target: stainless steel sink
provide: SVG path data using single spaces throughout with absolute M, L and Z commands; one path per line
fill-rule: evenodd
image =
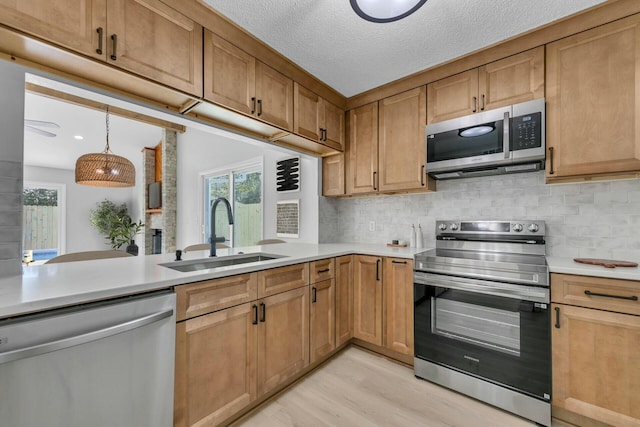
M 262 253 L 253 253 L 249 254 L 242 254 L 192 260 L 177 261 L 159 264 L 159 265 L 179 271 L 184 272 L 189 272 L 229 266 L 265 261 L 285 257 L 281 255 Z

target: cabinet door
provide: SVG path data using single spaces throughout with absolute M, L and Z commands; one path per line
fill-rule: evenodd
M 340 346 L 350 340 L 353 336 L 353 268 L 354 264 L 352 255 L 349 255 L 336 258 L 336 317 L 335 321 L 336 325 L 336 346 Z
M 460 117 L 474 113 L 478 111 L 478 69 L 474 69 L 428 84 L 427 87 L 427 123 L 433 123 Z
M 354 261 L 354 337 L 382 347 L 383 341 L 382 327 L 383 323 L 383 307 L 382 264 L 382 258 L 371 256 L 356 255 Z
M 553 314 L 559 309 L 559 327 L 552 328 L 553 397 L 552 406 L 615 426 L 640 426 L 640 351 L 640 317 L 592 309 L 557 304 L 553 304 Z
M 257 331 L 254 304 L 242 305 L 178 323 L 176 327 L 176 344 L 174 414 L 174 426 L 181 427 L 200 425 L 216 426 L 251 403 L 257 396 L 256 376 L 257 360 L 256 346 L 257 342 Z
M 335 349 L 335 279 L 331 279 L 311 284 L 310 311 L 310 364 L 321 359 Z
M 378 143 L 378 103 L 376 102 L 349 111 L 349 140 L 347 146 L 347 159 L 346 176 L 347 194 L 365 193 L 377 191 Z
M 258 394 L 263 395 L 305 368 L 309 363 L 309 286 L 304 287 L 266 298 L 260 301 L 260 318 L 258 338 Z
M 422 87 L 393 96 L 380 101 L 379 108 L 379 191 L 407 190 L 424 188 L 426 184 L 425 170 L 426 154 L 425 129 L 426 116 L 426 87 Z
M 479 68 L 479 111 L 488 110 L 544 97 L 544 47 L 539 47 L 486 65 Z
M 256 82 L 255 89 L 258 102 L 256 114 L 260 119 L 285 129 L 293 131 L 293 81 L 272 68 L 256 60 Z
M 339 108 L 325 100 L 323 100 L 323 110 L 325 137 L 323 143 L 339 150 L 344 150 L 344 137 L 345 129 L 344 125 L 345 119 L 345 112 Z
M 345 174 L 344 153 L 340 154 L 324 157 L 322 161 L 322 188 L 323 196 L 337 196 L 345 194 Z
M 413 264 L 411 260 L 395 258 L 385 258 L 384 265 L 384 315 L 385 323 L 384 344 L 386 348 L 407 355 L 414 355 L 414 347 L 413 324 L 414 320 L 413 313 L 414 302 L 413 295 Z
M 546 94 L 547 107 L 546 112 L 548 154 L 546 168 L 547 178 L 587 175 L 619 173 L 640 170 L 640 102 L 640 16 L 635 15 L 558 41 L 547 45 Z
M 202 26 L 165 5 L 159 0 L 109 0 L 107 11 L 108 32 L 107 37 L 107 61 L 119 67 L 199 97 L 202 93 L 202 46 Z
M 204 98 L 241 112 L 254 115 L 256 106 L 255 93 L 255 58 L 218 36 L 205 29 L 204 34 Z
M 294 127 L 293 131 L 307 138 L 317 141 L 321 140 L 321 134 L 320 130 L 323 113 L 322 109 L 322 98 L 316 94 L 300 85 L 296 82 L 294 85 Z
M 91 57 L 105 59 L 106 55 L 105 41 L 106 37 L 106 0 L 59 0 L 55 1 L 43 0 L 0 0 L 0 23 L 24 32 L 34 35 L 58 45 L 66 47 Z M 102 44 L 102 53 L 96 52 Z M 102 32 L 102 40 L 100 37 L 99 28 Z

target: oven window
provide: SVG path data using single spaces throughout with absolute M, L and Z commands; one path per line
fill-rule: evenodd
M 435 134 L 427 136 L 427 161 L 432 162 L 465 158 L 498 153 L 503 153 L 503 120 L 500 120 L 473 127 L 476 128 L 484 126 L 493 129 L 487 133 L 476 136 L 462 136 L 465 129 L 449 131 Z
M 432 324 L 432 333 L 441 335 L 519 356 L 520 352 L 520 317 L 519 312 L 513 312 L 496 308 L 480 306 L 463 302 L 431 297 L 432 311 L 434 318 Z

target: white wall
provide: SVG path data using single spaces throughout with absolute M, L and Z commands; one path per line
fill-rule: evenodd
M 90 223 L 90 211 L 96 208 L 96 204 L 106 199 L 111 201 L 118 205 L 125 202 L 129 209 L 129 213 L 133 220 L 144 219 L 144 216 L 140 216 L 140 209 L 143 191 L 138 183 L 136 187 L 124 188 L 111 188 L 95 187 L 75 184 L 75 171 L 51 168 L 28 166 L 24 165 L 24 181 L 30 181 L 61 184 L 66 184 L 66 253 L 95 250 L 103 250 L 110 249 L 108 242 Z M 143 234 L 136 236 L 136 242 L 139 247 L 144 248 Z M 134 162 L 136 167 L 136 182 L 142 173 L 139 162 Z
M 263 173 L 264 189 L 263 212 L 264 216 L 263 231 L 263 238 L 276 238 L 276 201 L 281 200 L 300 199 L 300 237 L 296 239 L 282 239 L 293 242 L 318 243 L 318 159 L 310 156 L 301 155 L 301 192 L 276 193 L 276 161 L 298 154 L 291 151 L 269 145 L 252 141 L 247 138 L 238 136 L 224 136 L 221 131 L 206 132 L 202 130 L 190 128 L 185 133 L 178 135 L 178 189 L 177 194 L 178 210 L 177 247 L 182 248 L 188 245 L 205 241 L 201 229 L 203 211 L 201 193 L 200 173 L 218 169 L 262 157 L 264 166 Z

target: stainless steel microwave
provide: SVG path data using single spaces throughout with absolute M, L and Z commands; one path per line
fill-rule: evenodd
M 546 149 L 545 144 L 545 100 L 542 98 L 442 122 L 426 125 L 426 169 L 430 176 L 436 179 L 448 179 L 543 170 Z

